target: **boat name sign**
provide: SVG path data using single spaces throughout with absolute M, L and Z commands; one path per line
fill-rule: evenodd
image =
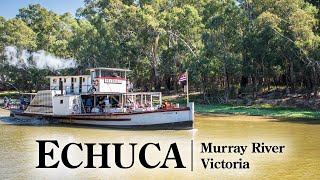
M 122 80 L 116 79 L 104 79 L 104 83 L 113 84 L 122 84 Z

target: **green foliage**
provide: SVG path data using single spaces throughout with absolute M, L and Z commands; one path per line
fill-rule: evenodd
M 320 117 L 320 113 L 316 111 L 313 111 L 294 108 L 278 107 L 276 107 L 271 105 L 265 104 L 261 105 L 251 106 L 250 107 L 244 106 L 220 105 L 199 105 L 195 107 L 195 111 L 199 113 L 206 113 L 225 114 L 250 115 L 271 116 L 277 117 L 298 118 L 318 118 Z
M 2 43 L 5 45 L 9 45 L 13 44 L 19 48 L 26 48 L 31 50 L 36 48 L 37 47 L 36 42 L 36 38 L 35 40 L 36 33 L 26 25 L 23 21 L 16 19 L 11 19 L 3 23 L 3 28 L 2 33 L 3 31 L 3 35 L 1 38 Z
M 260 89 L 265 89 L 274 86 L 286 86 L 293 89 L 299 86 L 306 87 L 316 92 L 319 85 L 319 62 L 320 54 L 319 41 L 319 1 L 289 0 L 227 0 L 221 1 L 199 0 L 141 0 L 137 1 L 129 0 L 85 0 L 85 7 L 78 9 L 76 19 L 68 13 L 59 15 L 38 5 L 31 5 L 21 9 L 15 18 L 7 20 L 0 16 L 0 35 L 1 61 L 4 60 L 3 51 L 4 47 L 10 45 L 31 51 L 44 50 L 62 58 L 75 58 L 84 70 L 91 67 L 104 66 L 108 67 L 129 68 L 133 70 L 130 76 L 136 85 L 142 87 L 146 85 L 151 89 L 159 91 L 163 87 L 168 91 L 178 92 L 180 88 L 177 84 L 178 77 L 188 68 L 191 87 L 202 92 L 212 94 L 218 89 L 224 89 L 224 97 L 227 101 L 234 91 L 241 92 L 251 89 L 248 93 L 256 94 Z M 33 89 L 42 88 L 41 83 L 46 83 L 45 79 L 37 76 L 41 74 L 52 74 L 49 70 L 23 69 L 18 70 L 1 63 L 0 80 L 7 81 L 22 89 Z M 18 71 L 21 75 L 12 75 L 12 71 Z M 56 73 L 66 73 L 64 70 Z M 28 85 L 21 85 L 21 81 Z

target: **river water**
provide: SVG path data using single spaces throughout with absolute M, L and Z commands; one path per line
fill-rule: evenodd
M 25 121 L 19 121 L 6 117 L 7 113 L 1 112 L 0 123 L 0 179 L 31 179 L 127 179 L 136 178 L 143 179 L 158 178 L 175 179 L 179 178 L 190 179 L 205 179 L 209 178 L 228 179 L 303 179 L 320 179 L 320 123 L 316 121 L 301 121 L 287 122 L 267 117 L 251 116 L 207 115 L 197 115 L 195 119 L 195 129 L 179 131 L 140 131 L 118 130 L 50 124 L 39 120 Z M 117 167 L 114 162 L 114 150 L 111 145 L 108 151 L 108 163 L 111 168 L 85 168 L 87 160 L 87 153 L 85 143 L 124 143 L 121 153 L 122 164 L 127 166 L 131 164 L 132 158 L 132 150 L 129 143 L 137 143 L 134 156 L 134 165 L 128 169 L 122 169 Z M 36 168 L 39 164 L 39 145 L 36 140 L 57 140 L 60 149 L 49 142 L 46 146 L 46 153 L 53 149 L 54 159 L 46 155 L 46 166 L 52 165 L 56 162 L 61 160 L 61 150 L 67 143 L 82 143 L 83 151 L 74 146 L 70 146 L 68 156 L 70 163 L 76 165 L 83 161 L 82 165 L 75 169 L 69 169 L 60 162 L 58 168 L 48 169 Z M 235 152 L 216 153 L 200 152 L 204 150 L 201 143 L 222 146 L 248 146 L 243 155 Z M 209 167 L 205 168 L 201 159 L 207 160 L 207 157 L 214 162 L 249 162 L 249 169 L 237 167 L 235 169 L 218 169 Z M 171 143 L 176 143 L 183 163 L 186 168 L 177 169 L 174 160 L 167 160 L 168 169 L 158 168 L 163 163 Z M 146 153 L 146 158 L 149 164 L 155 164 L 161 162 L 157 168 L 147 169 L 142 166 L 139 160 L 139 151 L 143 145 L 151 142 L 160 144 L 160 151 L 154 146 L 148 146 Z M 282 153 L 252 153 L 252 143 L 263 143 L 268 146 L 285 146 Z M 97 167 L 101 166 L 101 157 L 94 157 L 94 163 Z M 97 145 L 93 151 L 97 154 L 101 154 L 101 148 Z M 173 152 L 169 152 L 169 156 L 173 157 Z

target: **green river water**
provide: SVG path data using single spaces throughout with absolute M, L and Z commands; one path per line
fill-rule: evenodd
M 19 121 L 6 117 L 6 113 L 2 111 L 0 119 L 0 179 L 134 179 L 148 179 L 152 178 L 163 179 L 207 179 L 211 178 L 220 179 L 320 179 L 320 124 L 316 123 L 296 122 L 281 122 L 273 118 L 254 116 L 206 115 L 197 115 L 195 119 L 195 129 L 191 130 L 171 131 L 138 131 L 116 130 L 88 127 L 81 127 L 62 125 L 52 125 L 39 120 L 27 121 Z M 48 143 L 46 151 L 54 150 L 54 160 L 47 156 L 46 162 L 49 166 L 60 160 L 62 148 L 70 142 L 81 143 L 124 143 L 121 156 L 124 165 L 129 165 L 132 159 L 130 143 L 138 143 L 135 150 L 135 163 L 131 169 L 121 169 L 116 167 L 114 161 L 114 150 L 110 147 L 108 154 L 110 168 L 106 169 L 100 168 L 89 169 L 84 167 L 87 161 L 86 150 L 82 151 L 75 147 L 70 147 L 68 155 L 71 164 L 79 164 L 82 160 L 84 165 L 74 169 L 69 169 L 60 163 L 58 168 L 50 169 L 37 169 L 39 147 L 36 140 L 55 140 L 59 141 L 60 149 Z M 176 165 L 174 160 L 169 160 L 167 164 L 170 168 L 166 169 L 155 168 L 147 169 L 140 164 L 139 157 L 139 151 L 142 145 L 150 142 L 159 143 L 161 147 L 161 152 L 154 147 L 148 147 L 146 158 L 150 164 L 155 164 L 159 161 L 163 162 L 167 154 L 170 144 L 177 143 L 182 160 L 186 168 L 178 169 L 172 168 Z M 204 168 L 202 159 L 212 158 L 214 162 L 223 160 L 232 162 L 241 160 L 249 163 L 249 169 L 216 169 Z M 234 153 L 201 153 L 202 149 L 201 143 L 211 143 L 215 145 L 238 146 L 242 145 L 248 147 L 244 154 Z M 252 143 L 262 143 L 275 146 L 285 146 L 283 153 L 252 153 Z M 101 157 L 94 157 L 94 163 L 97 167 L 101 165 Z M 98 147 L 93 151 L 97 154 L 102 151 Z M 193 154 L 191 145 L 193 139 Z

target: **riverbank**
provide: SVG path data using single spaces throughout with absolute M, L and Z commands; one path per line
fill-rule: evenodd
M 304 121 L 315 122 L 320 123 L 320 111 L 311 108 L 291 107 L 285 107 L 280 105 L 274 104 L 269 104 L 265 103 L 245 105 L 239 105 L 236 103 L 232 103 L 227 104 L 219 103 L 203 104 L 200 99 L 198 95 L 190 95 L 190 102 L 195 102 L 195 109 L 196 113 L 201 114 L 212 114 L 210 115 L 216 114 L 239 115 L 264 116 L 273 117 L 279 120 L 286 121 Z M 186 96 L 165 96 L 163 101 L 170 101 L 168 102 L 179 103 L 181 107 L 186 104 Z
M 245 106 L 225 105 L 218 104 L 214 105 L 196 105 L 195 110 L 198 115 L 202 115 L 212 117 L 216 115 L 224 114 L 225 115 L 231 117 L 236 120 L 237 119 L 244 119 L 243 116 L 256 116 L 267 117 L 271 118 L 276 121 L 283 122 L 301 123 L 306 124 L 320 124 L 320 113 L 319 111 L 303 109 L 283 107 L 278 107 L 267 104 L 258 105 L 250 106 Z M 225 117 L 221 119 L 226 119 Z
M 8 97 L 13 97 L 11 98 L 18 97 L 19 96 L 19 92 L 17 91 L 0 91 L 0 97 L 2 100 L 5 96 Z
M 279 117 L 298 118 L 319 118 L 320 120 L 320 113 L 319 111 L 304 109 L 293 108 L 285 107 L 281 107 L 273 106 L 269 104 L 262 104 L 250 106 L 244 106 L 228 105 L 216 104 L 214 105 L 197 105 L 195 108 L 196 112 L 201 113 L 223 114 L 231 114 L 244 115 L 265 116 Z

